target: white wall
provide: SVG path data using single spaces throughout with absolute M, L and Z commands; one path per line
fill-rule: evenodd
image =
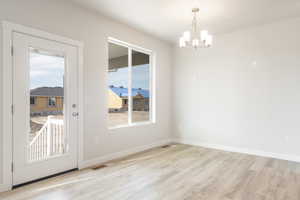
M 175 49 L 175 68 L 173 74 L 174 92 L 174 127 L 175 137 L 189 143 L 200 144 L 211 146 L 224 146 L 247 150 L 254 152 L 268 152 L 274 155 L 300 156 L 300 18 L 254 27 L 227 34 L 215 36 L 215 43 L 212 49 L 201 49 L 197 51 L 190 49 Z
M 16 0 L 0 0 L 0 21 L 6 20 L 46 31 L 73 39 L 83 41 L 85 45 L 84 52 L 84 97 L 85 103 L 84 108 L 85 112 L 84 127 L 84 160 L 90 160 L 102 156 L 117 152 L 122 151 L 161 141 L 170 137 L 170 115 L 171 73 L 171 45 L 124 25 L 103 17 L 90 11 L 60 0 L 28 0 L 24 1 Z M 131 128 L 125 128 L 109 131 L 106 124 L 107 114 L 106 100 L 107 90 L 107 52 L 107 36 L 111 36 L 119 39 L 155 51 L 157 56 L 156 58 L 157 108 L 157 123 L 153 125 L 142 126 Z M 0 132 L 0 146 L 2 146 L 2 132 Z M 0 43 L 0 55 L 2 54 L 2 43 Z M 2 71 L 2 60 L 0 56 L 0 68 Z M 2 165 L 2 159 L 0 155 L 0 172 Z M 2 181 L 2 173 L 0 173 L 0 186 Z M 2 38 L 1 30 L 0 32 L 0 38 Z M 2 79 L 0 84 L 2 90 Z
M 2 158 L 3 152 L 3 141 L 2 124 L 2 116 L 1 114 L 0 116 L 0 185 L 1 185 L 3 181 L 2 182 L 3 172 Z M 1 62 L 2 64 L 2 59 L 3 49 L 1 48 L 3 43 L 2 42 L 1 38 L 0 41 L 0 62 L 1 60 L 0 67 L 0 87 L 0 113 L 2 114 L 2 109 L 3 100 L 2 102 L 3 97 L 2 92 L 2 67 Z M 0 37 L 2 37 L 2 27 L 0 27 Z

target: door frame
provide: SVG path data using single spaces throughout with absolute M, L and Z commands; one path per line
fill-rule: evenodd
M 79 129 L 78 132 L 78 154 L 77 163 L 78 169 L 83 161 L 83 113 L 84 115 L 83 108 L 84 102 L 83 93 L 84 95 L 83 86 L 83 50 L 84 46 L 83 42 L 78 41 L 67 38 L 36 29 L 13 23 L 5 21 L 2 21 L 3 45 L 2 82 L 2 100 L 3 98 L 2 107 L 2 124 L 3 142 L 2 157 L 3 161 L 2 166 L 2 172 L 3 183 L 0 182 L 0 188 L 2 191 L 11 190 L 13 186 L 13 104 L 13 45 L 13 33 L 16 32 L 32 36 L 73 46 L 77 47 L 78 53 L 78 113 L 79 111 L 78 122 Z

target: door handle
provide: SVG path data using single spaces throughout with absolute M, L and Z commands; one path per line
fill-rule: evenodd
M 79 116 L 79 113 L 78 112 L 74 112 L 73 111 L 72 116 L 75 117 Z

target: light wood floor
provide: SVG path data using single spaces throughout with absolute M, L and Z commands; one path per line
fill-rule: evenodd
M 0 194 L 0 199 L 11 200 L 96 200 L 181 200 L 300 200 L 300 164 L 286 161 L 215 150 L 185 145 L 176 145 L 168 148 L 157 148 L 116 161 L 109 163 L 109 167 L 97 170 L 93 170 L 89 169 L 75 172 L 23 187 L 6 193 Z

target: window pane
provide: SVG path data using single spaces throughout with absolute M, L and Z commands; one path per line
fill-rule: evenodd
M 29 49 L 30 71 L 30 131 L 28 137 L 28 161 L 31 162 L 45 160 L 54 156 L 58 156 L 67 153 L 68 150 L 67 137 L 64 130 L 64 105 L 63 101 L 64 93 L 64 79 L 65 59 L 63 55 L 58 55 L 55 53 L 48 52 L 41 50 L 31 48 Z
M 56 106 L 56 97 L 49 97 L 48 106 Z
M 149 121 L 150 119 L 150 111 L 149 113 L 150 107 L 150 70 L 149 55 L 139 52 L 133 50 L 132 53 L 132 122 L 138 122 Z
M 109 127 L 113 127 L 123 125 L 128 125 L 128 48 L 124 47 L 111 43 L 109 43 L 109 52 L 108 81 L 109 85 L 108 86 L 108 113 Z
M 34 105 L 35 103 L 35 97 L 32 97 L 31 95 L 30 100 L 30 105 Z

